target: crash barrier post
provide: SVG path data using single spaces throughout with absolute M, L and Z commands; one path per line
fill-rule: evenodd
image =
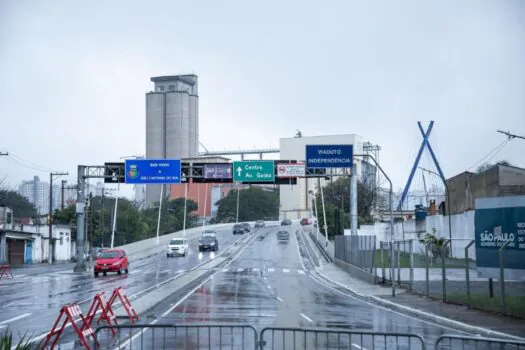
M 118 298 L 123 307 L 127 314 L 132 324 L 139 319 L 138 315 L 133 307 L 130 302 L 122 287 L 117 287 L 113 292 L 107 304 L 107 308 L 112 310 L 113 304 L 117 298 Z
M 89 350 L 90 348 L 87 338 L 90 336 L 95 336 L 93 330 L 84 317 L 80 308 L 77 304 L 69 304 L 64 306 L 60 309 L 60 313 L 56 321 L 51 330 L 48 334 L 44 343 L 41 349 L 46 349 L 50 341 L 51 343 L 51 349 L 54 349 L 68 322 L 71 324 L 75 332 L 78 336 L 83 347 Z M 74 317 L 79 317 L 79 323 L 78 325 Z M 61 326 L 59 326 L 60 322 L 63 319 Z
M 0 266 L 0 278 L 1 280 L 4 276 L 8 279 L 13 279 L 13 276 L 11 272 L 10 267 L 8 264 L 3 264 L 1 265 Z
M 97 321 L 99 325 L 101 321 L 105 321 L 111 331 L 113 336 L 115 336 L 115 331 L 113 328 L 113 326 L 117 325 L 117 319 L 112 309 L 106 301 L 104 292 L 96 294 L 91 304 L 88 312 L 85 318 L 89 326 L 91 326 L 99 311 L 99 309 L 101 314 Z
M 263 328 L 260 334 L 260 349 L 285 349 L 304 348 L 325 349 L 399 349 L 403 348 L 421 350 L 425 350 L 425 344 L 422 338 L 417 335 L 406 333 L 400 333 L 378 332 L 331 330 L 271 327 Z
M 259 346 L 257 332 L 254 327 L 245 325 L 201 325 L 197 324 L 185 325 L 161 324 L 134 324 L 132 325 L 117 325 L 113 327 L 117 330 L 117 338 L 113 338 L 111 344 L 111 348 L 148 349 L 251 349 L 258 350 Z M 94 332 L 94 349 L 106 348 L 103 344 L 101 347 L 99 340 L 99 335 L 102 330 L 109 328 L 108 326 L 100 326 Z
M 525 341 L 514 340 L 510 339 L 503 339 L 479 337 L 460 336 L 444 334 L 438 337 L 435 343 L 434 350 L 449 349 L 497 349 L 513 350 L 518 349 L 525 349 Z

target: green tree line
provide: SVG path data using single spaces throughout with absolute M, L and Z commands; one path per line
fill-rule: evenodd
M 114 241 L 115 246 L 127 244 L 156 236 L 157 222 L 159 210 L 158 203 L 152 207 L 141 211 L 135 202 L 119 197 L 117 208 L 117 217 Z M 86 229 L 87 238 L 95 247 L 110 246 L 115 204 L 115 198 L 97 196 L 91 198 L 89 206 L 86 211 Z M 167 199 L 163 200 L 159 236 L 182 230 L 184 226 L 184 197 L 171 200 Z M 76 228 L 76 207 L 72 205 L 61 210 L 55 210 L 52 221 L 56 224 L 68 224 Z M 198 218 L 192 212 L 197 210 L 197 203 L 191 200 L 186 201 L 186 228 L 195 227 Z
M 323 187 L 323 192 L 325 205 L 326 219 L 329 236 L 343 234 L 343 230 L 350 228 L 350 181 L 349 177 L 340 177 L 335 180 L 330 182 Z M 376 194 L 373 188 L 368 185 L 358 181 L 357 186 L 357 199 L 358 225 L 367 224 L 372 224 L 374 221 L 373 216 L 374 208 L 378 201 Z M 318 224 L 321 232 L 324 232 L 324 218 L 321 194 L 317 193 L 315 198 L 318 212 Z
M 261 220 L 278 220 L 279 216 L 279 208 L 280 202 L 278 190 L 258 187 L 253 187 L 245 189 L 239 190 L 239 222 Z M 216 203 L 218 207 L 217 215 L 213 221 L 215 223 L 221 223 L 236 222 L 237 210 L 237 190 L 230 190 L 227 195 Z

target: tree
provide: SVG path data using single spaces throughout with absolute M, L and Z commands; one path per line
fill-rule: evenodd
M 490 163 L 487 162 L 481 165 L 476 169 L 476 173 L 478 174 L 483 172 L 489 169 L 495 165 L 498 165 L 511 166 L 513 165 L 509 162 L 505 160 L 502 160 L 494 164 Z
M 350 227 L 349 216 L 350 218 L 350 181 L 349 177 L 339 177 L 339 178 L 323 187 L 323 190 L 327 220 L 328 231 L 342 233 L 343 229 Z M 373 188 L 359 181 L 357 182 L 357 199 L 358 225 L 373 223 L 373 213 L 377 200 L 377 196 Z M 321 229 L 324 225 L 324 218 L 322 210 L 322 202 L 320 192 L 316 195 L 319 223 Z
M 269 190 L 258 187 L 251 187 L 251 188 L 240 190 L 239 195 L 239 221 L 253 221 L 261 219 L 270 220 L 277 220 L 279 216 L 279 195 L 277 191 Z M 214 222 L 235 222 L 237 210 L 237 190 L 231 190 L 227 196 L 221 199 L 216 203 L 218 207 L 217 214 Z
M 13 210 L 14 217 L 31 217 L 33 218 L 37 216 L 37 210 L 35 206 L 24 197 L 17 192 L 12 190 L 0 189 L 0 206 L 4 206 L 8 207 Z

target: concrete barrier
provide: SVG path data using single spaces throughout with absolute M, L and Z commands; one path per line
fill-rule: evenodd
M 141 260 L 161 253 L 165 250 L 167 245 L 172 238 L 180 237 L 184 237 L 184 231 L 178 231 L 169 234 L 163 235 L 159 237 L 159 244 L 157 244 L 157 238 L 155 237 L 120 246 L 117 247 L 125 250 L 130 260 Z M 192 240 L 197 238 L 200 236 L 204 229 L 214 229 L 218 230 L 230 228 L 234 225 L 231 223 L 224 224 L 208 225 L 206 227 L 200 226 L 192 228 L 186 230 L 185 239 Z

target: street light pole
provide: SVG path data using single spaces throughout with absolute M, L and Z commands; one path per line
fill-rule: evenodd
M 328 235 L 327 228 L 328 230 L 326 215 L 324 199 L 323 187 L 320 187 L 321 196 L 323 213 L 324 222 L 325 240 L 325 249 L 328 242 Z M 320 185 L 320 181 L 319 179 L 319 183 Z
M 52 226 L 53 206 L 52 207 L 53 202 L 52 197 L 53 199 L 53 178 L 54 176 L 58 177 L 64 175 L 69 175 L 69 173 L 67 172 L 51 172 L 50 174 L 49 193 L 49 210 L 48 214 L 49 218 L 48 217 L 49 231 L 49 246 L 48 263 L 51 264 L 53 263 L 53 248 L 54 244 L 53 243 Z
M 208 189 L 208 185 L 206 182 L 205 189 L 205 194 L 204 211 L 204 216 L 203 227 L 205 227 L 206 223 L 206 217 L 207 203 Z
M 187 201 L 188 183 L 187 181 L 185 184 L 185 195 L 184 206 L 183 223 L 183 234 L 185 237 L 186 233 L 186 225 Z M 189 180 L 190 179 L 186 180 L 189 181 Z
M 162 205 L 163 197 L 164 185 L 161 185 L 160 199 L 159 206 L 158 218 L 157 223 L 156 239 L 156 243 L 158 246 L 160 242 L 159 237 L 160 226 L 161 216 Z
M 112 228 L 111 243 L 111 249 L 113 249 L 114 245 L 114 239 L 116 227 L 117 217 L 118 200 L 119 196 L 119 191 L 120 185 L 118 185 L 117 190 L 117 194 L 116 194 L 114 211 Z
M 240 189 L 238 186 L 237 191 L 237 198 L 236 215 L 236 223 L 238 223 L 239 217 L 239 197 L 240 199 L 239 194 Z

